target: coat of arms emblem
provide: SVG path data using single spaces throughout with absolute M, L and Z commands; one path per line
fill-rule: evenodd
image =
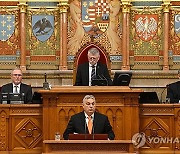
M 32 29 L 35 37 L 38 37 L 36 38 L 43 42 L 50 38 L 54 30 L 54 16 L 50 15 L 33 15 L 32 18 Z
M 180 39 L 180 14 L 176 14 L 174 17 L 174 20 L 175 32 Z
M 109 10 L 110 10 L 109 6 L 107 2 L 107 0 L 82 0 L 82 18 L 83 26 L 86 32 L 90 35 L 94 37 L 97 37 L 107 30 L 109 23 Z
M 158 25 L 157 23 L 158 19 L 158 15 L 136 15 L 135 18 L 135 22 L 136 32 L 140 38 L 141 39 L 144 41 L 150 41 L 154 36 L 157 32 Z

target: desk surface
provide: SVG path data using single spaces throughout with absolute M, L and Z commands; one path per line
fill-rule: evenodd
M 124 93 L 129 92 L 141 92 L 144 90 L 138 89 L 131 89 L 130 87 L 126 86 L 60 86 L 56 87 L 51 88 L 53 89 L 47 90 L 40 90 L 37 92 L 43 93 L 41 94 L 46 93 L 52 93 L 50 92 L 56 93 L 60 93 L 58 92 L 65 93 L 76 93 L 83 92 L 81 93 L 94 92 L 96 93 L 101 92 L 105 93 L 108 92 L 120 92 Z

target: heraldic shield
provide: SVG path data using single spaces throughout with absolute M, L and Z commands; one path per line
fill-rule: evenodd
M 175 28 L 175 32 L 180 39 L 180 14 L 176 14 L 174 17 L 174 21 L 175 23 L 174 24 Z
M 82 14 L 82 19 L 83 27 L 87 33 L 95 38 L 97 37 L 107 30 L 109 23 L 109 13 L 110 9 L 107 0 L 82 0 L 82 6 L 81 4 Z
M 52 15 L 33 15 L 32 18 L 32 28 L 34 36 L 39 40 L 43 42 L 49 39 L 53 33 L 54 29 L 54 16 Z
M 149 41 L 154 37 L 157 32 L 158 26 L 157 21 L 158 23 L 158 15 L 154 15 L 155 14 L 151 15 L 135 15 L 135 22 L 136 32 L 140 39 L 144 41 Z
M 0 29 L 0 33 L 1 31 L 0 35 L 0 39 L 1 41 L 5 41 L 9 39 L 12 35 L 14 33 L 15 27 L 15 15 L 0 15 L 0 26 L 1 24 Z

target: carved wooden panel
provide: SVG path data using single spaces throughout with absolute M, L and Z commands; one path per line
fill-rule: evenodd
M 30 152 L 40 153 L 42 150 L 42 137 L 43 132 L 42 128 L 43 124 L 42 119 L 42 106 L 37 104 L 37 105 L 24 104 L 20 105 L 8 105 L 0 104 L 0 151 L 12 151 L 21 152 L 23 148 L 24 152 Z
M 149 105 L 141 105 L 140 110 L 140 132 L 146 133 L 145 134 L 146 138 L 146 142 L 145 145 L 140 149 L 146 150 L 144 149 L 159 150 L 165 149 L 171 151 L 174 149 L 175 144 L 170 142 L 170 141 L 172 138 L 172 142 L 177 136 L 175 134 L 176 129 L 174 123 L 175 122 L 174 111 L 175 109 L 172 104 L 161 104 L 153 105 L 155 104 Z M 168 138 L 170 139 L 169 141 L 161 142 L 159 139 L 161 138 Z M 153 138 L 157 138 L 156 139 L 155 141 Z M 149 138 L 151 139 L 153 139 L 153 140 L 149 140 Z

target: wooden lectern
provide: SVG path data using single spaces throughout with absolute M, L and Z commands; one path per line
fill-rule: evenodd
M 56 132 L 59 132 L 62 137 L 64 131 L 71 116 L 77 113 L 82 111 L 82 101 L 85 95 L 90 94 L 94 95 L 96 99 L 96 106 L 97 112 L 107 115 L 109 119 L 115 133 L 115 140 L 131 140 L 133 135 L 139 131 L 139 108 L 138 99 L 139 93 L 143 91 L 139 89 L 132 90 L 128 87 L 124 86 L 123 87 L 119 86 L 87 86 L 63 86 L 59 87 L 55 87 L 50 90 L 42 90 L 38 91 L 43 95 L 43 140 L 47 142 L 50 140 L 54 140 Z

